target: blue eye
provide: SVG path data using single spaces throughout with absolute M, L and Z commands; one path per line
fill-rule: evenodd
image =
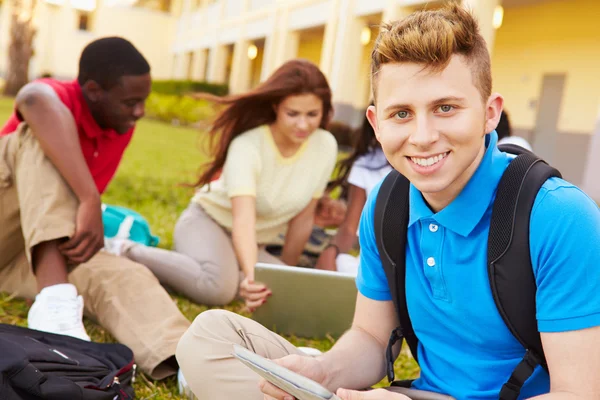
M 409 113 L 406 111 L 400 111 L 396 113 L 396 117 L 400 119 L 405 119 L 409 117 Z
M 439 107 L 439 108 L 441 112 L 446 113 L 451 111 L 455 108 L 453 106 L 447 105 L 443 105 Z

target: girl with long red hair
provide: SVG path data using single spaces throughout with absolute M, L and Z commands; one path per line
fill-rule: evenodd
M 207 165 L 196 184 L 199 189 L 177 222 L 174 233 L 175 252 L 129 244 L 123 247 L 122 253 L 132 259 L 148 266 L 162 282 L 201 304 L 222 305 L 229 303 L 238 295 L 245 300 L 247 307 L 252 310 L 265 303 L 271 292 L 264 285 L 254 281 L 254 266 L 259 261 L 291 265 L 296 264 L 312 230 L 317 202 L 324 192 L 336 162 L 337 144 L 332 134 L 325 130 L 332 115 L 331 90 L 325 77 L 315 65 L 305 60 L 292 60 L 281 66 L 262 84 L 247 93 L 222 97 L 202 96 L 224 106 L 210 130 L 214 159 Z M 284 231 L 286 237 L 280 260 L 268 254 L 263 247 Z M 219 178 L 211 182 L 211 178 L 220 173 Z

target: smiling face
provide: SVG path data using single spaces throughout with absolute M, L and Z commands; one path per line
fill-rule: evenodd
M 277 141 L 281 141 L 291 145 L 301 145 L 318 128 L 323 118 L 323 101 L 317 96 L 311 93 L 288 96 L 275 107 L 276 119 L 272 127 L 277 136 Z
M 90 102 L 90 108 L 93 115 L 96 120 L 101 127 L 107 129 L 113 129 L 120 134 L 125 134 L 133 128 L 138 120 L 144 116 L 145 112 L 145 102 L 149 95 L 151 90 L 151 79 L 150 74 L 135 76 L 123 76 L 120 80 L 118 84 L 107 90 L 104 89 L 94 81 L 87 81 L 82 88 L 86 97 Z
M 485 134 L 495 129 L 499 119 L 503 101 L 501 95 L 493 94 L 484 102 L 480 91 L 474 84 L 472 70 L 462 56 L 454 55 L 445 69 L 440 72 L 433 72 L 417 63 L 390 63 L 382 66 L 376 78 L 377 91 L 376 104 L 368 109 L 367 114 L 385 154 L 392 166 L 410 180 L 434 210 L 438 211 L 450 203 L 460 192 L 477 168 L 485 152 Z

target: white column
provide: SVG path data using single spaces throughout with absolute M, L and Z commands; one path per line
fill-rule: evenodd
M 343 102 L 352 103 L 357 81 L 366 77 L 359 77 L 362 51 L 362 46 L 360 42 L 361 29 L 366 26 L 362 19 L 354 17 L 352 11 L 356 0 L 342 0 L 340 6 L 339 19 L 335 43 L 335 47 L 332 52 L 333 56 L 331 72 L 329 76 L 329 81 L 333 94 L 334 102 Z
M 210 49 L 209 56 L 208 81 L 214 83 L 225 83 L 225 73 L 227 53 L 225 46 L 218 44 Z
M 280 15 L 275 8 L 271 14 L 272 23 L 271 32 L 265 37 L 265 43 L 262 67 L 261 68 L 261 76 L 260 78 L 261 82 L 265 81 L 271 73 L 274 67 L 276 56 L 277 47 L 278 31 L 278 15 Z
M 332 69 L 332 65 L 334 61 L 334 53 L 336 46 L 339 46 L 339 40 L 337 26 L 345 17 L 346 13 L 340 14 L 341 8 L 340 10 L 341 3 L 347 3 L 349 0 L 331 0 L 332 5 L 330 10 L 330 14 L 326 24 L 324 32 L 323 43 L 320 60 L 320 70 L 329 78 L 331 75 Z
M 249 89 L 250 70 L 251 64 L 247 55 L 248 51 L 249 43 L 247 40 L 240 40 L 234 45 L 231 75 L 229 85 L 231 94 L 241 93 Z
M 193 79 L 199 81 L 203 81 L 206 74 L 205 68 L 206 66 L 206 57 L 207 57 L 205 49 L 201 49 L 195 52 L 194 61 Z
M 285 62 L 289 60 L 297 57 L 299 42 L 299 34 L 295 31 L 289 31 L 289 26 L 288 22 L 289 14 L 289 8 L 287 4 L 281 10 L 281 14 L 278 13 L 278 20 L 275 46 L 276 44 L 275 56 L 271 65 L 270 72 L 271 73 Z
M 387 0 L 385 8 L 382 14 L 382 23 L 388 23 L 397 20 L 407 15 L 410 11 L 400 5 L 398 0 Z
M 491 54 L 494 47 L 494 43 L 496 30 L 493 25 L 493 19 L 495 10 L 497 6 L 501 5 L 501 0 L 463 0 L 463 5 L 468 9 L 472 11 L 479 23 L 481 33 L 487 43 L 489 52 Z

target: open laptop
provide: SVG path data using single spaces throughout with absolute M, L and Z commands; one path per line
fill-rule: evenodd
M 255 268 L 255 280 L 267 285 L 273 294 L 268 298 L 267 302 L 256 310 L 253 315 L 253 319 L 270 329 L 280 334 L 292 335 L 300 337 L 321 338 L 330 335 L 336 338 L 350 328 L 354 313 L 357 294 L 354 275 L 336 272 L 270 264 L 258 263 Z

